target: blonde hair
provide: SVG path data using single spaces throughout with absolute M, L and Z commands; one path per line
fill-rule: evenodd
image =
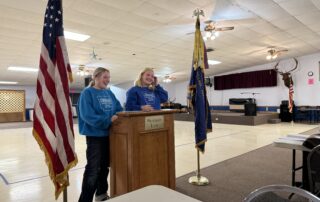
M 111 72 L 107 69 L 102 67 L 99 67 L 95 69 L 92 76 L 92 80 L 90 82 L 88 86 L 91 87 L 95 85 L 95 79 L 101 75 L 102 73 L 106 72 L 110 73 Z
M 153 68 L 148 67 L 146 68 L 141 72 L 140 73 L 138 78 L 134 83 L 135 87 L 136 86 L 142 87 L 142 76 L 145 72 L 150 71 L 154 72 Z

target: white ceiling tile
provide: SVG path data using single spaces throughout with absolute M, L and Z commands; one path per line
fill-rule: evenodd
M 100 18 L 95 15 L 80 12 L 72 8 L 70 9 L 64 10 L 64 18 L 65 22 L 73 22 L 78 23 L 82 25 L 86 25 L 102 29 L 114 22 L 114 19 L 110 19 Z
M 257 37 L 260 37 L 264 35 L 253 30 L 248 28 L 244 28 L 238 29 L 235 28 L 235 30 L 230 32 L 230 34 L 242 39 L 247 40 L 251 40 Z
M 175 13 L 146 2 L 141 5 L 135 10 L 133 12 L 134 14 L 162 23 L 166 24 L 175 19 L 179 17 L 179 14 Z
M 164 25 L 162 24 L 164 23 L 157 22 L 159 21 L 152 20 L 148 18 L 137 15 L 132 13 L 132 14 L 121 17 L 118 19 L 116 19 L 124 24 L 125 24 L 137 27 L 141 29 L 149 30 L 151 31 Z
M 179 15 L 187 15 L 191 16 L 193 15 L 193 11 L 197 8 L 197 5 L 189 1 L 183 0 L 173 0 L 175 1 L 169 0 L 150 0 L 149 3 L 156 6 L 167 10 Z M 181 9 L 176 9 L 176 8 L 180 8 Z
M 142 34 L 146 33 L 147 30 L 139 28 L 139 27 L 128 25 L 121 22 L 115 22 L 111 24 L 104 30 L 108 30 L 118 32 L 122 34 L 133 36 L 140 37 Z
M 108 30 L 102 30 L 94 34 L 94 36 L 100 37 L 102 39 L 106 41 L 104 42 L 109 42 L 109 40 L 112 44 L 113 39 L 118 39 L 116 40 L 121 41 L 125 42 L 133 40 L 139 37 L 132 35 L 131 35 L 128 33 L 123 33 L 117 32 L 117 30 L 112 31 L 107 29 Z
M 36 24 L 43 24 L 44 18 L 44 14 L 42 15 L 37 13 L 31 12 L 26 12 L 28 11 L 22 12 L 21 10 L 13 8 L 5 7 L 1 7 L 0 5 L 0 15 L 1 23 L 5 23 L 4 19 L 9 19 L 18 20 L 22 22 L 24 22 Z
M 310 35 L 314 33 L 314 32 L 306 27 L 307 26 L 302 25 L 291 29 L 288 29 L 287 32 L 296 37 L 299 37 L 305 35 Z
M 279 2 L 279 6 L 280 6 L 290 14 L 293 15 L 299 15 L 315 11 L 318 9 L 308 0 L 291 0 L 289 1 Z
M 190 2 L 197 5 L 202 7 L 205 6 L 214 4 L 216 0 L 189 0 Z
M 312 44 L 314 42 L 316 42 L 320 40 L 320 35 L 313 33 L 312 34 L 306 35 L 302 35 L 298 37 L 298 38 L 307 43 Z
M 127 11 L 131 11 L 137 8 L 143 3 L 147 0 L 129 0 L 131 1 L 125 0 L 115 0 L 117 1 L 111 0 L 93 0 L 93 1 L 113 7 L 123 10 Z
M 294 17 L 290 17 L 286 18 L 274 20 L 271 21 L 272 24 L 277 27 L 281 30 L 287 30 L 285 29 L 295 28 L 295 27 L 303 25 L 300 21 L 296 20 L 298 19 Z
M 311 1 L 315 6 L 317 8 L 320 10 L 320 1 L 318 0 L 311 0 Z
M 309 12 L 301 15 L 297 15 L 296 18 L 301 22 L 306 25 L 310 25 L 317 24 L 319 23 L 320 15 L 320 11 L 317 11 L 313 12 Z
M 268 37 L 269 38 L 277 42 L 286 41 L 291 39 L 295 37 L 294 36 L 286 32 L 276 32 L 278 33 L 269 34 Z
M 47 4 L 47 2 L 45 1 L 32 0 L 28 0 L 27 3 L 25 3 L 20 0 L 1 0 L 0 2 L 0 6 L 3 7 L 8 7 L 21 10 L 22 13 L 24 11 L 44 14 L 45 8 Z
M 268 6 L 264 6 L 264 8 L 262 9 L 256 10 L 255 13 L 259 16 L 269 21 L 281 19 L 290 17 L 291 15 L 286 12 L 284 12 L 283 8 L 276 4 L 272 4 Z M 272 16 L 271 14 L 272 12 Z
M 141 37 L 147 40 L 151 40 L 159 42 L 166 43 L 175 39 L 175 38 L 169 35 L 164 34 L 160 33 L 158 33 L 151 31 L 153 32 L 144 33 Z
M 267 35 L 275 33 L 280 31 L 279 29 L 272 24 L 268 22 L 264 22 L 266 23 L 261 23 L 258 25 L 251 27 L 251 31 L 252 30 L 263 35 Z
M 90 15 L 100 18 L 111 20 L 115 20 L 118 18 L 126 15 L 124 11 L 117 8 L 107 6 L 104 4 L 97 2 L 85 0 L 78 0 L 77 3 L 74 4 L 72 8 L 73 9 L 76 11 L 84 13 Z

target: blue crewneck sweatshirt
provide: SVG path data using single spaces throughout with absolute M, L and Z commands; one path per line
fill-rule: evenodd
M 139 111 L 141 110 L 141 106 L 146 105 L 151 105 L 154 109 L 158 110 L 162 108 L 161 107 L 160 104 L 166 102 L 168 99 L 168 93 L 159 85 L 157 85 L 154 90 L 150 89 L 147 87 L 143 87 L 135 86 L 130 89 L 127 93 L 126 105 L 125 107 L 127 111 Z
M 117 113 L 117 112 L 122 111 L 122 107 L 117 99 L 110 89 L 96 89 L 92 87 L 89 87 L 84 89 L 81 93 L 78 103 L 77 112 L 78 110 L 79 130 L 80 134 L 84 135 L 89 136 L 101 137 L 109 135 L 109 130 L 111 123 L 111 117 Z

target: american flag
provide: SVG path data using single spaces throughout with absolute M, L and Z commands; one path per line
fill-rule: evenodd
M 62 6 L 61 0 L 48 0 L 45 14 L 43 30 L 43 39 L 41 51 L 38 77 L 37 80 L 37 95 L 34 108 L 34 113 L 33 134 L 35 138 L 44 152 L 46 161 L 51 179 L 55 186 L 55 196 L 57 200 L 59 195 L 69 184 L 68 175 L 68 171 L 77 164 L 77 157 L 75 151 L 73 124 L 71 106 L 69 95 L 69 83 L 68 79 L 72 82 L 72 75 L 67 52 L 63 31 Z
M 294 95 L 293 85 L 294 84 L 290 83 L 289 92 L 289 101 L 288 108 L 290 113 L 292 113 L 293 109 L 293 93 Z
M 207 132 L 213 131 L 212 130 L 211 113 L 210 113 L 205 84 L 204 83 L 204 70 L 208 68 L 207 54 L 206 49 L 200 30 L 200 21 L 198 15 L 196 23 L 196 28 L 194 46 L 193 60 L 190 80 L 188 93 L 189 105 L 193 110 L 195 119 L 195 137 L 196 147 L 199 151 L 204 152 L 205 148 L 205 143 L 207 139 Z

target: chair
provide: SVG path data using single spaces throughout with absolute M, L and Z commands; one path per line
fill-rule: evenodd
M 310 192 L 311 192 L 314 194 L 319 195 L 320 191 L 320 150 L 320 145 L 314 147 L 308 156 L 307 163 L 309 179 Z
M 303 197 L 313 202 L 320 202 L 320 198 L 307 191 L 297 187 L 294 187 L 286 185 L 268 185 L 255 190 L 248 195 L 244 200 L 244 202 L 288 202 L 291 200 L 284 198 L 283 198 L 274 193 L 275 192 L 281 192 L 294 193 L 295 195 Z

